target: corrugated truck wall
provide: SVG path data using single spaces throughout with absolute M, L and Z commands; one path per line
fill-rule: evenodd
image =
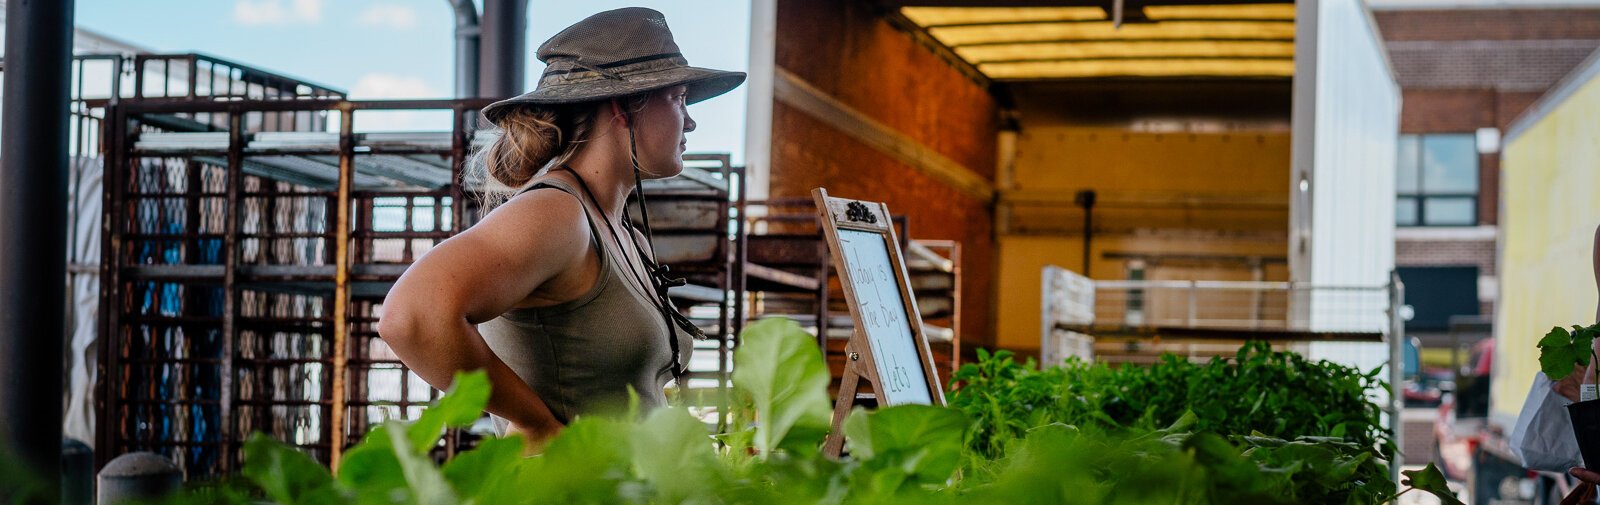
M 1384 286 L 1394 269 L 1395 172 L 1401 96 L 1379 34 L 1364 3 L 1354 0 L 1320 0 L 1297 4 L 1297 35 L 1289 261 L 1292 280 L 1326 286 Z M 1341 296 L 1332 292 L 1315 293 L 1293 309 L 1309 318 L 1312 331 L 1355 324 L 1377 331 L 1389 327 L 1392 321 L 1377 316 L 1355 322 L 1340 312 Z M 1308 356 L 1368 369 L 1388 361 L 1394 352 L 1374 343 L 1322 342 L 1310 344 Z M 1390 382 L 1399 382 L 1400 376 L 1394 373 Z

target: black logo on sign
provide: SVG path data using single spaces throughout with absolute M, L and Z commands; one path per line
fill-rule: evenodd
M 855 222 L 863 222 L 873 224 L 877 224 L 877 218 L 867 206 L 859 202 L 852 201 L 847 204 L 846 218 L 850 221 Z

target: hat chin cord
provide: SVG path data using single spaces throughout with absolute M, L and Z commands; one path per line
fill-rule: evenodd
M 655 304 L 662 315 L 669 332 L 669 343 L 672 355 L 672 373 L 680 389 L 686 386 L 682 383 L 682 375 L 687 372 L 687 367 L 681 363 L 681 353 L 679 348 L 678 331 L 680 325 L 688 325 L 683 329 L 693 335 L 699 333 L 692 323 L 679 313 L 671 303 L 668 293 L 669 288 L 687 284 L 685 279 L 667 277 L 669 268 L 641 255 L 641 261 L 646 262 L 647 276 L 655 292 L 657 299 Z M 627 125 L 629 141 L 629 151 L 635 184 L 634 192 L 637 196 L 648 249 L 654 255 L 653 232 L 650 221 L 648 207 L 642 187 L 641 167 L 637 155 L 637 147 L 633 128 L 634 122 L 630 112 L 623 110 Z M 630 221 L 626 216 L 626 206 L 624 206 L 625 222 Z

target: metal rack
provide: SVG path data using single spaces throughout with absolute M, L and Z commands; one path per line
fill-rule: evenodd
M 732 354 L 745 321 L 742 315 L 743 293 L 744 224 L 745 202 L 742 167 L 734 167 L 728 154 L 684 154 L 684 172 L 673 178 L 642 181 L 647 198 L 654 238 L 654 252 L 658 261 L 670 268 L 669 276 L 685 278 L 687 285 L 670 288 L 668 294 L 678 309 L 702 330 L 707 338 L 695 342 L 681 386 L 685 402 L 704 419 L 711 420 L 720 428 L 730 421 Z M 642 225 L 638 202 L 633 201 L 630 214 L 638 225 Z
M 373 331 L 385 291 L 417 254 L 460 229 L 467 207 L 455 179 L 466 153 L 467 119 L 481 102 L 352 102 L 323 99 L 290 100 L 170 101 L 126 100 L 112 108 L 106 136 L 108 157 L 103 311 L 108 345 L 105 354 L 103 456 L 139 448 L 184 453 L 178 459 L 192 477 L 231 471 L 244 435 L 257 430 L 300 446 L 322 461 L 336 462 L 345 447 L 383 417 L 412 417 L 436 392 L 412 378 Z M 453 131 L 406 137 L 352 132 L 358 111 L 448 109 L 455 116 Z M 273 125 L 262 116 L 300 117 L 325 115 L 337 119 L 339 133 L 254 131 L 246 124 Z M 227 131 L 160 131 L 150 127 L 178 115 L 227 119 Z
M 747 229 L 752 230 L 745 239 L 747 244 L 746 263 L 743 267 L 750 319 L 770 316 L 782 316 L 794 319 L 817 337 L 819 346 L 825 345 L 826 333 L 831 324 L 828 311 L 831 296 L 828 284 L 830 261 L 824 240 L 816 221 L 814 202 L 809 199 L 777 199 L 750 202 Z
M 781 316 L 794 319 L 814 334 L 833 375 L 835 387 L 842 375 L 846 358 L 845 346 L 854 328 L 842 287 L 833 271 L 827 245 L 818 226 L 813 200 L 808 199 L 779 199 L 750 202 L 750 207 L 764 211 L 749 218 L 748 252 L 748 262 L 743 267 L 748 284 L 744 292 L 749 299 L 750 317 Z M 900 232 L 901 248 L 906 251 L 911 280 L 942 378 L 949 378 L 959 365 L 960 244 L 952 241 L 908 239 L 906 215 L 890 216 Z
M 961 243 L 948 240 L 924 240 L 912 239 L 906 252 L 907 266 L 932 353 L 941 378 L 947 383 L 959 367 L 961 356 Z
M 351 101 L 284 78 L 253 75 L 230 87 L 189 85 L 184 96 L 149 96 L 153 85 L 103 103 L 106 173 L 101 280 L 100 457 L 104 460 L 129 450 L 152 450 L 172 456 L 191 478 L 235 471 L 242 441 L 255 430 L 283 440 L 332 465 L 377 422 L 414 417 L 439 394 L 402 364 L 375 331 L 384 296 L 409 264 L 429 248 L 476 222 L 482 211 L 468 194 L 485 182 L 462 176 L 469 151 L 494 141 L 490 131 L 477 131 L 478 110 L 490 100 Z M 736 332 L 742 327 L 739 265 L 743 256 L 741 170 L 724 155 L 687 155 L 684 177 L 645 183 L 664 262 L 692 282 L 670 293 L 711 338 L 698 343 L 688 385 L 720 394 L 700 406 L 722 414 Z M 123 81 L 146 82 L 168 78 L 169 68 L 182 76 L 206 75 L 205 68 L 233 68 L 201 57 L 137 57 L 125 60 Z M 357 132 L 365 117 L 396 111 L 442 111 L 451 117 L 448 132 Z M 453 430 L 435 450 L 439 458 L 471 445 L 474 434 Z M 302 92 L 260 91 L 277 84 Z M 693 210 L 690 221 L 677 219 L 685 208 Z M 205 94 L 229 88 L 253 91 Z
M 306 378 L 325 376 L 323 335 L 313 318 L 329 309 L 327 297 L 284 294 L 239 282 L 237 269 L 278 267 L 294 251 L 304 260 L 326 261 L 328 253 L 272 243 L 265 225 L 285 216 L 272 205 L 287 199 L 304 214 L 320 196 L 303 188 L 288 188 L 258 176 L 231 176 L 228 160 L 243 159 L 241 150 L 226 147 L 243 136 L 326 129 L 326 109 L 291 110 L 282 104 L 335 101 L 344 95 L 338 90 L 199 55 L 79 56 L 74 113 L 101 120 L 93 129 L 100 141 L 78 143 L 80 156 L 98 152 L 108 170 L 94 164 L 103 185 L 99 260 L 100 330 L 98 453 L 102 461 L 128 450 L 154 450 L 170 456 L 191 476 L 211 475 L 230 468 L 237 442 L 226 437 L 233 430 L 260 429 L 326 453 L 323 437 L 306 436 L 321 429 L 328 382 Z M 220 137 L 225 148 L 208 153 L 198 144 L 166 150 L 136 145 L 136 140 L 174 134 Z M 93 94 L 84 83 L 91 79 L 110 89 Z M 301 222 L 301 243 L 318 241 Z M 247 115 L 244 104 L 274 104 Z M 141 110 L 162 105 L 170 110 Z M 93 218 L 77 214 L 75 222 Z

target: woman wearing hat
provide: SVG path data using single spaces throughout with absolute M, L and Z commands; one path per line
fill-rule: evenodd
M 435 387 L 447 387 L 456 371 L 486 369 L 493 388 L 488 410 L 538 446 L 578 415 L 625 405 L 632 389 L 645 409 L 665 404 L 663 385 L 683 371 L 694 330 L 666 301 L 663 270 L 654 264 L 647 233 L 632 228 L 625 203 L 642 179 L 671 177 L 681 172 L 684 134 L 696 128 L 685 106 L 726 92 L 742 82 L 745 74 L 690 67 L 679 52 L 661 13 L 649 9 L 629 8 L 599 13 L 568 27 L 541 45 L 536 56 L 547 65 L 535 91 L 489 105 L 481 113 L 502 131 L 498 141 L 478 155 L 489 177 L 518 191 L 471 228 L 431 249 L 405 272 L 386 297 L 378 333 L 408 366 Z

